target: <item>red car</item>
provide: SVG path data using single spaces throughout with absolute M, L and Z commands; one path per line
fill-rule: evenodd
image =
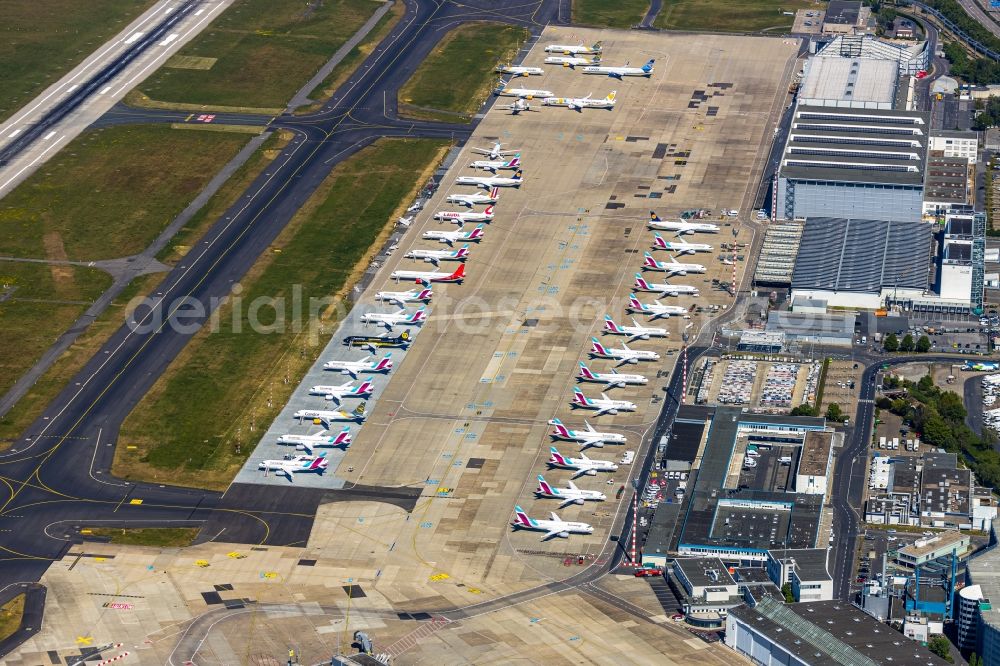
M 919 70 L 914 78 L 918 79 L 918 80 L 926 77 L 929 74 L 924 70 Z
M 658 576 L 662 575 L 662 570 L 657 568 L 640 568 L 635 571 L 635 577 L 643 577 Z

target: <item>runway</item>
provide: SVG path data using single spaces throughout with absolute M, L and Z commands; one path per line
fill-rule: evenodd
M 8 555 L 0 564 L 0 581 L 36 581 L 51 561 L 67 551 L 74 529 L 83 522 L 126 521 L 132 526 L 189 523 L 210 520 L 222 527 L 244 521 L 258 524 L 258 529 L 232 528 L 252 543 L 288 543 L 297 539 L 301 529 L 271 530 L 272 521 L 295 518 L 308 528 L 313 516 L 289 506 L 280 509 L 257 494 L 235 492 L 223 499 L 218 493 L 153 484 L 126 483 L 110 477 L 109 470 L 121 422 L 193 335 L 189 323 L 206 321 L 211 308 L 199 319 L 185 315 L 186 334 L 171 326 L 185 302 L 218 303 L 271 243 L 293 215 L 335 166 L 380 137 L 402 136 L 465 139 L 475 126 L 397 120 L 395 104 L 396 92 L 447 31 L 462 23 L 486 19 L 528 26 L 536 35 L 559 11 L 555 1 L 520 2 L 479 0 L 465 3 L 407 0 L 404 18 L 329 101 L 315 115 L 277 117 L 270 125 L 291 130 L 295 136 L 264 174 L 259 176 L 234 206 L 225 212 L 181 263 L 154 289 L 155 303 L 137 312 L 131 325 L 120 328 L 9 451 L 0 456 L 0 545 Z

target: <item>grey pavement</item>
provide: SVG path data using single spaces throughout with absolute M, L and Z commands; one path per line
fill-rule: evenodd
M 292 98 L 287 105 L 286 112 L 290 113 L 299 107 L 315 102 L 309 96 L 330 74 L 335 68 L 349 53 L 355 47 L 374 29 L 378 22 L 393 6 L 395 0 L 387 0 L 382 6 L 378 8 L 372 16 L 332 57 Z
M 211 198 L 237 169 L 241 167 L 269 136 L 271 132 L 266 132 L 251 139 L 237 155 L 233 157 L 186 208 L 168 225 L 143 253 L 130 257 L 99 262 L 66 262 L 73 264 L 92 266 L 108 271 L 114 278 L 112 285 L 96 299 L 90 307 L 45 351 L 41 357 L 0 399 L 0 417 L 6 414 L 31 388 L 124 290 L 137 276 L 169 269 L 154 258 L 177 233 Z M 1 259 L 19 261 L 46 261 L 11 258 Z

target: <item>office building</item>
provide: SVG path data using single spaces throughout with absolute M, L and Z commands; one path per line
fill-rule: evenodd
M 971 203 L 972 184 L 968 158 L 943 156 L 943 151 L 929 151 L 924 186 L 923 216 L 942 216 L 952 207 L 966 206 Z
M 813 548 L 809 549 L 785 549 L 768 551 L 766 565 L 767 574 L 779 589 L 786 584 L 790 584 L 795 602 L 827 601 L 833 599 L 833 581 L 828 569 L 828 561 L 829 551 L 825 548 Z
M 970 164 L 976 164 L 978 156 L 978 133 L 974 131 L 962 131 L 938 129 L 933 129 L 930 133 L 928 144 L 928 149 L 932 151 L 940 151 L 944 157 L 966 158 Z

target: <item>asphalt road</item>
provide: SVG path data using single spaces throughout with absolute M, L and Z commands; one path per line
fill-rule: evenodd
M 253 543 L 289 544 L 311 524 L 311 518 L 295 529 L 273 529 L 294 507 L 279 507 L 247 492 L 230 498 L 212 492 L 150 484 L 124 483 L 108 473 L 121 422 L 193 335 L 191 325 L 206 321 L 213 305 L 226 296 L 335 166 L 381 136 L 448 137 L 462 142 L 475 126 L 403 121 L 396 118 L 396 92 L 447 31 L 462 23 L 488 19 L 526 26 L 536 34 L 559 14 L 568 15 L 565 1 L 473 0 L 465 2 L 405 0 L 406 12 L 402 20 L 319 112 L 308 116 L 280 116 L 270 124 L 294 131 L 292 141 L 231 209 L 227 210 L 177 267 L 156 288 L 154 306 L 136 312 L 134 324 L 119 329 L 11 449 L 0 456 L 0 550 L 0 582 L 36 581 L 52 561 L 68 551 L 81 524 L 126 523 L 135 526 L 198 524 L 209 520 Z M 194 313 L 185 305 L 194 302 L 205 304 L 204 312 Z

